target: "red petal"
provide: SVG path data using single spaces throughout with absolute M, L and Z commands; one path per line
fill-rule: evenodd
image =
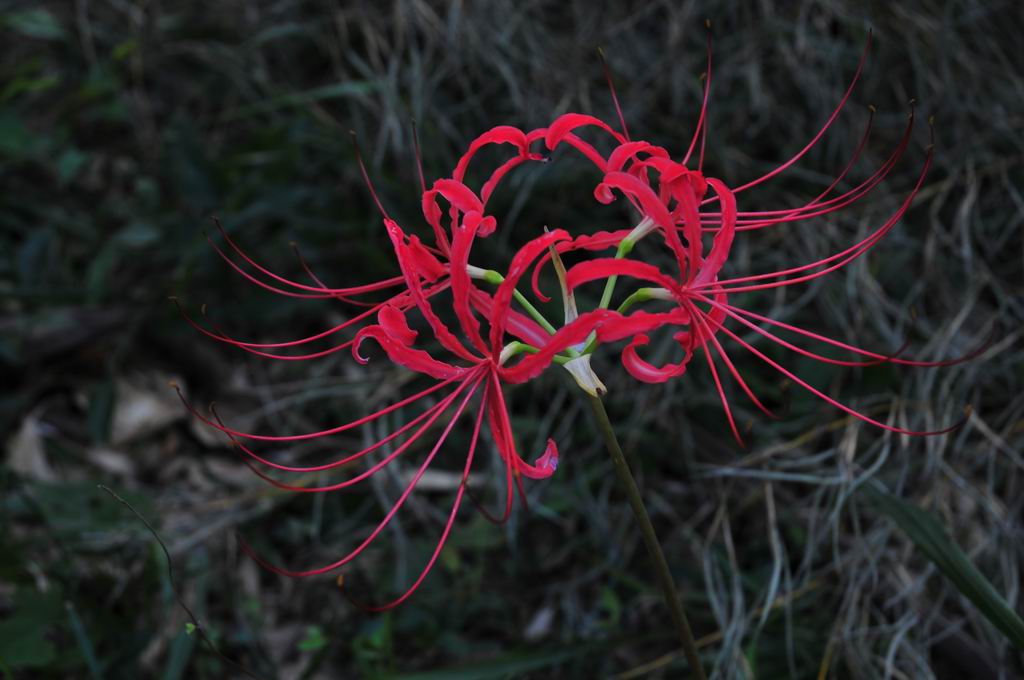
M 542 345 L 552 336 L 531 318 L 510 308 L 506 312 L 506 332 L 518 339 L 535 347 Z M 471 291 L 471 305 L 490 320 L 493 307 L 493 301 L 490 295 L 474 287 Z
M 423 290 L 419 275 L 416 270 L 416 263 L 408 247 L 402 240 L 402 232 L 396 223 L 390 220 L 385 220 L 386 225 L 407 284 L 410 296 L 430 326 L 436 338 L 445 349 L 468 361 L 477 362 L 478 358 L 461 343 L 434 312 L 426 295 Z
M 411 346 L 418 333 L 409 327 L 403 312 L 391 304 L 383 306 L 378 313 L 378 319 L 380 324 L 389 335 L 400 343 L 407 346 Z
M 667 242 L 675 254 L 682 275 L 685 269 L 686 257 L 673 220 L 666 206 L 648 185 L 636 177 L 622 172 L 610 172 L 605 175 L 603 183 L 612 188 L 617 188 L 625 194 L 638 201 L 644 213 L 652 219 L 664 231 Z
M 501 352 L 505 328 L 507 324 L 507 313 L 510 307 L 514 291 L 519 281 L 529 268 L 530 264 L 547 251 L 548 246 L 559 241 L 570 240 L 568 233 L 560 229 L 556 229 L 528 242 L 514 255 L 505 278 L 495 294 L 491 318 L 491 332 L 490 337 L 493 356 L 497 357 Z
M 359 355 L 359 348 L 365 338 L 370 338 L 376 341 L 387 354 L 391 361 L 416 372 L 440 379 L 445 379 L 465 375 L 469 369 L 448 364 L 435 359 L 425 351 L 409 347 L 392 337 L 384 327 L 379 325 L 364 328 L 357 335 L 352 347 L 353 356 L 361 363 L 366 364 L 367 360 Z
M 520 155 L 528 154 L 528 143 L 526 135 L 523 131 L 515 127 L 502 125 L 495 127 L 481 135 L 471 142 L 466 152 L 460 159 L 452 175 L 454 179 L 461 182 L 464 178 L 469 163 L 475 154 L 483 147 L 492 144 L 511 144 L 517 147 Z
M 664 148 L 652 145 L 644 141 L 637 141 L 633 142 L 628 142 L 617 147 L 609 156 L 607 164 L 607 171 L 621 171 L 629 160 L 635 159 L 639 153 L 647 153 L 659 157 L 668 158 L 669 156 L 667 152 Z
M 464 333 L 475 347 L 483 354 L 487 354 L 487 347 L 481 335 L 479 321 L 474 314 L 470 306 L 470 295 L 474 286 L 467 272 L 469 254 L 476 234 L 482 223 L 479 213 L 474 212 L 466 216 L 463 227 L 456 229 L 453 238 L 451 261 L 451 284 L 453 296 L 454 310 Z
M 550 335 L 545 343 L 538 345 L 539 352 L 525 355 L 519 362 L 511 366 L 498 367 L 499 374 L 503 381 L 511 383 L 523 383 L 537 376 L 549 366 L 554 356 L 568 347 L 582 344 L 595 329 L 599 328 L 601 323 L 610 319 L 621 317 L 617 312 L 601 309 L 583 313 L 574 321 L 560 328 L 554 335 Z
M 424 247 L 418 236 L 413 235 L 409 237 L 408 248 L 418 274 L 428 281 L 433 282 L 440 278 L 446 273 L 446 269 L 434 255 Z
M 722 217 L 721 228 L 715 236 L 712 247 L 707 259 L 701 263 L 699 271 L 693 281 L 693 286 L 700 286 L 715 280 L 727 258 L 732 244 L 735 231 L 736 219 L 736 202 L 735 197 L 729 189 L 720 181 L 716 179 L 707 180 L 721 200 L 722 210 Z
M 662 273 L 657 267 L 640 261 L 635 260 L 608 258 L 599 258 L 578 263 L 568 270 L 567 277 L 567 284 L 570 290 L 590 281 L 605 279 L 611 276 L 626 276 L 652 282 L 671 291 L 679 297 L 679 289 L 678 282 Z
M 690 357 L 689 350 L 683 361 L 678 364 L 667 364 L 660 368 L 653 365 L 640 358 L 636 351 L 636 347 L 646 345 L 650 342 L 648 336 L 642 334 L 636 336 L 632 342 L 622 351 L 622 362 L 627 371 L 638 380 L 649 383 L 661 383 L 683 374 Z
M 558 460 L 558 452 L 553 440 L 549 439 L 544 452 L 533 465 L 526 463 L 520 456 L 516 448 L 506 405 L 498 377 L 492 373 L 491 388 L 488 392 L 488 419 L 492 434 L 503 460 L 510 461 L 514 469 L 524 476 L 533 479 L 543 479 L 551 476 L 557 468 Z
M 665 325 L 680 326 L 688 326 L 691 321 L 690 315 L 684 308 L 680 307 L 669 312 L 653 313 L 638 311 L 630 315 L 614 317 L 602 322 L 596 329 L 597 339 L 601 342 L 612 342 L 647 332 Z
M 566 113 L 556 119 L 548 128 L 545 135 L 545 144 L 549 150 L 553 149 L 577 128 L 585 126 L 596 126 L 612 135 L 620 144 L 626 142 L 624 137 L 598 118 L 586 114 Z

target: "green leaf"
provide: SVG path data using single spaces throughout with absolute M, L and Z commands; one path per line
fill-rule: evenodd
M 312 625 L 307 628 L 305 637 L 298 643 L 298 648 L 302 651 L 307 652 L 319 650 L 324 647 L 327 643 L 322 630 L 319 626 Z
M 518 677 L 526 673 L 569 661 L 575 658 L 601 650 L 606 650 L 615 643 L 602 642 L 570 646 L 563 646 L 550 650 L 540 650 L 524 652 L 514 652 L 486 662 L 437 671 L 400 675 L 397 680 L 484 680 L 492 678 Z
M 22 119 L 9 110 L 2 110 L 0 114 L 0 157 L 7 157 L 16 160 L 20 160 L 31 157 L 39 146 L 39 139 L 29 131 Z
M 135 39 L 128 39 L 117 44 L 111 51 L 111 58 L 115 61 L 122 61 L 133 55 L 139 48 L 139 42 Z
M 61 595 L 57 588 L 52 588 L 45 593 L 38 592 L 34 590 L 20 589 L 14 595 L 14 612 L 0 623 L 0 657 L 10 669 L 35 668 L 45 667 L 57 658 L 57 650 L 52 640 L 52 629 L 62 621 Z
M 196 628 L 195 624 L 191 622 L 185 622 L 185 629 L 186 635 L 191 635 L 195 632 Z
M 1024 650 L 1024 622 L 979 570 L 972 563 L 960 547 L 954 542 L 934 515 L 881 489 L 870 487 L 865 488 L 870 500 L 881 512 L 890 517 L 921 551 L 960 592 L 969 599 L 988 620 L 1005 635 L 1012 644 L 1019 649 Z
M 64 29 L 54 15 L 46 9 L 36 8 L 13 13 L 6 16 L 3 22 L 7 27 L 27 37 L 48 40 L 59 40 L 65 37 Z
M 366 81 L 347 81 L 328 85 L 304 91 L 284 94 L 269 98 L 263 101 L 228 112 L 224 115 L 225 120 L 231 120 L 285 108 L 300 107 L 327 100 L 365 95 L 376 89 L 376 85 Z
M 96 655 L 94 646 L 84 623 L 79 615 L 73 603 L 69 600 L 64 603 L 68 615 L 70 627 L 91 677 L 98 680 L 104 676 Z
M 110 426 L 116 395 L 116 389 L 113 381 L 110 377 L 99 382 L 92 387 L 89 398 L 87 420 L 90 434 L 94 443 L 105 443 L 109 440 Z
M 59 184 L 65 186 L 74 179 L 89 160 L 90 156 L 78 149 L 72 147 L 67 149 L 61 153 L 56 162 L 56 168 Z

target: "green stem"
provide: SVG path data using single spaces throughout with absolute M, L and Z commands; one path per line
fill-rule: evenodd
M 625 299 L 616 310 L 618 313 L 623 314 L 635 304 L 655 299 L 655 295 L 652 294 L 653 288 L 640 288 Z M 599 344 L 597 340 L 596 333 L 592 333 L 588 339 L 587 343 L 579 354 L 589 354 L 594 352 Z
M 685 655 L 690 665 L 692 677 L 697 680 L 707 680 L 701 664 L 693 634 L 686 616 L 667 562 L 643 502 L 641 494 L 623 453 L 602 401 L 598 396 L 588 396 L 593 413 L 612 459 L 616 474 L 625 491 L 632 510 L 637 520 L 648 553 L 654 563 L 656 576 L 669 609 Z
M 517 289 L 513 289 L 513 297 L 535 321 L 539 324 L 550 334 L 554 335 L 557 331 L 554 327 L 532 303 Z M 504 276 L 494 270 L 483 270 L 475 269 L 482 274 L 478 277 L 493 285 L 499 285 L 505 281 Z
M 607 309 L 610 304 L 613 293 L 617 282 L 618 276 L 612 275 L 606 280 L 606 284 L 601 296 L 598 308 L 603 309 Z M 635 246 L 635 242 L 627 237 L 620 242 L 615 255 L 615 259 L 621 259 L 627 256 Z
M 525 353 L 534 354 L 539 353 L 540 349 L 529 344 L 518 341 L 513 341 L 504 348 L 502 355 L 505 361 L 521 353 Z M 551 360 L 556 364 L 563 365 L 571 360 L 572 358 L 556 354 Z
M 546 320 L 540 311 L 536 309 L 533 305 L 522 293 L 515 289 L 513 292 L 513 296 L 532 318 L 536 321 L 550 334 L 554 335 L 557 331 L 552 324 Z

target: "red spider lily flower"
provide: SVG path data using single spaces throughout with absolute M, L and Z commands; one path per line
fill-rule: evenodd
M 364 480 L 421 442 L 432 428 L 447 418 L 447 424 L 397 502 L 373 532 L 349 554 L 325 566 L 298 571 L 271 565 L 247 549 L 264 566 L 282 575 L 309 576 L 340 568 L 359 555 L 381 533 L 407 499 L 476 395 L 481 402 L 460 486 L 449 518 L 434 554 L 408 591 L 382 609 L 402 603 L 420 584 L 444 545 L 466 488 L 484 417 L 506 470 L 506 502 L 499 522 L 511 515 L 513 479 L 524 502 L 521 478 L 545 478 L 555 471 L 559 455 L 553 440 L 533 465 L 525 461 L 516 449 L 502 384 L 529 381 L 558 359 L 588 389 L 604 389 L 589 368 L 589 358 L 562 354 L 569 348 L 581 347 L 603 321 L 619 315 L 603 309 L 581 316 L 574 313 L 561 330 L 543 326 L 510 307 L 519 281 L 533 263 L 553 245 L 571 240 L 567 233 L 557 229 L 530 242 L 513 258 L 507 275 L 490 281 L 498 285 L 493 297 L 475 286 L 470 276 L 495 274 L 472 266 L 468 260 L 474 239 L 491 235 L 497 226 L 495 218 L 486 214 L 486 204 L 502 179 L 524 162 L 547 160 L 543 154 L 530 150 L 533 144 L 553 137 L 603 165 L 598 152 L 571 131 L 596 120 L 571 114 L 556 121 L 554 126 L 526 133 L 509 126 L 495 127 L 473 141 L 450 177 L 437 180 L 428 190 L 420 167 L 422 213 L 434 236 L 434 246 L 424 244 L 415 234 L 408 234 L 387 214 L 359 158 L 360 166 L 397 257 L 401 275 L 370 284 L 345 288 L 331 288 L 315 275 L 296 249 L 300 264 L 313 283 L 302 283 L 279 275 L 254 260 L 215 222 L 227 249 L 208 239 L 217 253 L 242 277 L 271 293 L 302 299 L 332 299 L 366 308 L 343 323 L 305 338 L 273 343 L 242 341 L 199 323 L 181 310 L 187 321 L 205 335 L 262 357 L 291 361 L 316 359 L 349 348 L 358 361 L 365 363 L 358 350 L 367 339 L 375 341 L 394 363 L 437 380 L 435 385 L 352 423 L 305 434 L 276 436 L 240 431 L 224 423 L 214 410 L 207 418 L 182 399 L 197 418 L 228 435 L 255 473 L 278 488 L 299 492 L 325 492 L 344 489 Z M 397 409 L 428 403 L 421 413 L 396 431 L 362 449 L 318 466 L 293 466 L 276 463 L 254 450 L 252 442 L 288 443 L 335 435 L 372 424 Z M 289 473 L 323 473 L 353 464 L 390 445 L 393 449 L 381 460 L 356 476 L 339 483 L 312 487 L 290 484 L 272 477 L 270 471 Z M 516 153 L 491 172 L 478 194 L 463 183 L 470 163 L 480 150 L 491 144 L 511 145 Z M 440 360 L 412 346 L 417 336 L 405 319 L 409 311 L 416 311 L 426 322 L 434 339 L 455 361 Z M 458 337 L 434 310 L 434 300 L 447 291 L 463 337 Z M 298 354 L 278 353 L 332 337 L 343 330 L 355 331 L 352 338 L 322 350 Z M 390 297 L 378 302 L 365 302 L 362 296 L 389 290 Z M 449 223 L 445 226 L 440 201 L 447 202 Z M 481 319 L 490 327 L 485 340 Z
M 468 490 L 473 463 L 485 421 L 505 470 L 505 503 L 497 522 L 510 517 L 516 488 L 525 502 L 521 478 L 544 479 L 556 470 L 559 453 L 553 439 L 531 464 L 516 449 L 504 387 L 530 381 L 556 362 L 566 368 L 582 388 L 595 396 L 605 388 L 590 367 L 590 355 L 602 344 L 626 340 L 620 359 L 628 373 L 642 382 L 659 383 L 685 374 L 695 353 L 703 353 L 733 435 L 742 442 L 725 389 L 726 372 L 758 409 L 772 416 L 742 376 L 721 340 L 729 339 L 797 385 L 852 416 L 886 430 L 906 434 L 936 434 L 897 427 L 878 421 L 824 393 L 761 351 L 731 328 L 736 325 L 801 356 L 839 366 L 865 366 L 885 362 L 916 366 L 936 366 L 962 361 L 914 361 L 857 347 L 736 306 L 729 296 L 813 281 L 850 264 L 884 238 L 905 214 L 921 187 L 933 157 L 930 145 L 915 186 L 891 217 L 860 241 L 825 258 L 781 270 L 724 279 L 733 240 L 742 232 L 814 219 L 843 209 L 863 199 L 891 172 L 908 147 L 914 122 L 912 113 L 896 150 L 869 177 L 844 193 L 836 192 L 867 144 L 873 116 L 848 163 L 823 192 L 799 207 L 764 211 L 741 211 L 737 196 L 790 168 L 822 139 L 847 103 L 863 68 L 867 47 L 849 87 L 823 126 L 796 155 L 760 177 L 735 188 L 703 173 L 711 74 L 710 50 L 700 117 L 686 151 L 677 162 L 665 148 L 630 138 L 613 90 L 622 132 L 595 117 L 577 113 L 563 114 L 548 127 L 526 132 L 510 126 L 495 127 L 473 141 L 450 175 L 427 186 L 420 168 L 422 214 L 433 235 L 433 246 L 404 230 L 384 209 L 360 160 L 360 166 L 396 256 L 401 275 L 363 286 L 335 289 L 324 284 L 299 257 L 312 285 L 286 279 L 255 262 L 221 229 L 222 237 L 234 257 L 214 243 L 214 248 L 240 274 L 266 290 L 291 297 L 331 299 L 366 307 L 346 322 L 305 338 L 273 344 L 240 341 L 186 318 L 203 333 L 251 353 L 283 360 L 313 359 L 348 348 L 359 363 L 368 361 L 359 351 L 369 339 L 394 363 L 434 381 L 428 388 L 358 420 L 316 432 L 278 436 L 239 431 L 216 416 L 194 415 L 229 436 L 254 472 L 278 488 L 305 493 L 333 492 L 358 484 L 425 441 L 434 442 L 392 508 L 355 549 L 327 565 L 297 570 L 270 564 L 245 547 L 265 567 L 284 576 L 309 576 L 339 569 L 360 555 L 382 533 L 410 496 L 464 414 L 476 414 L 458 489 L 432 555 L 404 594 L 371 610 L 388 609 L 406 600 L 423 582 L 443 549 Z M 486 207 L 496 188 L 516 166 L 548 159 L 534 147 L 542 144 L 549 154 L 565 144 L 594 164 L 601 176 L 592 195 L 602 205 L 623 197 L 638 213 L 635 227 L 573 236 L 559 228 L 532 239 L 514 254 L 504 275 L 471 264 L 473 243 L 494 233 L 499 225 Z M 276 463 L 254 450 L 252 442 L 296 442 L 334 435 L 374 423 L 399 409 L 416 406 L 422 411 L 395 431 L 361 449 L 319 466 L 289 466 Z M 544 301 L 538 275 L 549 260 L 559 277 L 565 314 L 561 329 L 550 325 L 516 288 L 531 269 L 533 291 Z M 363 471 L 340 482 L 309 487 L 280 481 L 271 473 L 323 473 L 361 461 L 378 450 L 384 455 Z M 480 150 L 490 145 L 512 146 L 513 154 L 492 170 L 477 192 L 465 182 L 469 166 Z M 640 356 L 651 332 L 669 328 L 682 356 L 658 367 Z M 653 233 L 662 237 L 673 264 L 666 268 L 629 258 L 636 244 Z M 597 280 L 605 284 L 598 308 L 579 313 L 574 289 Z M 276 353 L 328 338 L 343 330 L 353 331 L 352 338 L 323 350 L 299 355 Z M 783 333 L 857 354 L 859 360 L 834 359 L 793 343 Z M 614 257 L 596 257 L 564 268 L 562 253 L 616 249 Z M 615 310 L 609 308 L 619 278 L 643 282 Z M 606 153 L 577 134 L 586 127 L 607 136 L 611 149 Z M 416 346 L 421 334 L 408 323 L 412 313 L 429 329 L 430 346 Z M 634 305 L 651 301 L 670 303 L 660 311 L 631 311 Z M 363 295 L 391 291 L 384 301 L 365 302 Z M 497 288 L 490 295 L 475 284 L 480 279 Z M 512 308 L 514 299 L 527 313 Z M 696 168 L 688 165 L 697 152 Z
M 842 366 L 865 366 L 885 362 L 914 366 L 941 366 L 966 360 L 980 353 L 980 349 L 958 359 L 942 361 L 914 361 L 850 345 L 784 322 L 762 316 L 729 303 L 730 294 L 766 290 L 816 280 L 853 262 L 886 236 L 906 213 L 922 185 L 935 153 L 930 144 L 916 183 L 897 210 L 880 226 L 852 246 L 816 261 L 778 271 L 732 278 L 719 278 L 737 232 L 808 220 L 843 209 L 862 199 L 886 177 L 907 148 L 915 120 L 912 110 L 904 134 L 889 158 L 863 182 L 843 193 L 831 195 L 854 165 L 867 141 L 874 115 L 847 165 L 822 193 L 798 208 L 766 211 L 739 211 L 736 195 L 772 178 L 797 162 L 824 136 L 846 104 L 861 73 L 867 53 L 867 46 L 851 83 L 825 124 L 797 154 L 761 177 L 733 189 L 701 172 L 705 131 L 705 114 L 711 80 L 710 59 L 705 86 L 705 95 L 697 130 L 682 161 L 673 161 L 666 150 L 642 141 L 621 141 L 602 166 L 604 175 L 594 192 L 596 200 L 607 205 L 621 193 L 638 212 L 641 220 L 633 230 L 597 233 L 559 244 L 560 251 L 618 248 L 615 258 L 590 259 L 573 266 L 566 275 L 569 290 L 593 280 L 606 282 L 605 307 L 617 277 L 629 277 L 655 286 L 638 290 L 618 309 L 621 313 L 637 302 L 662 299 L 675 305 L 671 312 L 637 312 L 613 323 L 623 337 L 632 337 L 622 353 L 622 364 L 633 377 L 645 382 L 662 382 L 684 374 L 695 351 L 703 352 L 735 439 L 742 442 L 725 390 L 717 358 L 755 406 L 774 418 L 748 385 L 717 336 L 722 334 L 796 384 L 849 415 L 894 433 L 923 435 L 947 433 L 960 424 L 934 431 L 913 431 L 883 423 L 835 399 L 762 352 L 726 325 L 730 321 L 784 348 L 820 362 Z M 676 263 L 676 271 L 667 273 L 647 263 L 625 259 L 636 241 L 654 230 L 661 233 Z M 641 358 L 637 349 L 649 343 L 648 331 L 661 327 L 678 328 L 673 336 L 683 353 L 680 361 L 656 367 Z M 798 346 L 762 326 L 767 325 L 862 356 L 864 360 L 840 360 Z M 692 170 L 685 166 L 700 136 L 702 161 Z M 545 140 L 551 149 L 559 143 L 558 134 L 564 127 L 551 126 Z M 536 279 L 545 260 L 540 260 L 533 271 L 534 290 L 540 295 Z M 710 251 L 704 255 L 704 235 L 713 234 Z M 586 123 L 611 130 L 608 126 L 589 118 Z M 714 213 L 703 208 L 715 202 L 720 207 Z
M 210 417 L 200 414 L 186 401 L 186 405 L 199 419 L 227 434 L 256 474 L 278 488 L 296 492 L 315 493 L 342 490 L 364 480 L 407 452 L 445 418 L 448 422 L 396 502 L 370 535 L 348 554 L 326 565 L 300 571 L 270 564 L 245 546 L 257 561 L 276 573 L 291 576 L 310 576 L 338 569 L 354 559 L 379 536 L 408 498 L 475 397 L 480 401 L 460 483 L 447 521 L 433 553 L 420 574 L 402 595 L 370 610 L 386 609 L 400 604 L 416 590 L 434 564 L 449 535 L 465 493 L 484 418 L 506 470 L 506 499 L 501 521 L 511 515 L 514 482 L 525 501 L 520 478 L 541 479 L 552 475 L 558 464 L 558 450 L 552 439 L 532 465 L 517 451 L 502 385 L 526 382 L 540 374 L 555 360 L 569 361 L 560 353 L 580 345 L 606 321 L 620 316 L 615 312 L 600 309 L 575 318 L 553 334 L 511 307 L 518 283 L 533 263 L 553 245 L 571 239 L 562 229 L 549 232 L 527 243 L 513 258 L 493 297 L 474 285 L 468 260 L 475 237 L 494 231 L 494 218 L 484 216 L 482 200 L 456 180 L 439 180 L 425 196 L 443 195 L 456 211 L 450 239 L 443 239 L 450 264 L 445 282 L 421 262 L 417 239 L 406 234 L 394 220 L 386 216 L 384 222 L 402 273 L 404 292 L 373 308 L 378 322 L 358 330 L 351 344 L 352 355 L 361 363 L 367 362 L 359 353 L 364 341 L 371 340 L 378 344 L 392 362 L 436 381 L 433 385 L 408 398 L 356 421 L 324 430 L 296 435 L 273 436 L 241 431 L 226 424 L 214 411 Z M 329 436 L 367 425 L 394 411 L 437 399 L 402 427 L 364 448 L 317 467 L 281 465 L 256 452 L 248 442 L 294 442 Z M 356 462 L 389 445 L 392 450 L 364 471 L 341 482 L 316 486 L 295 485 L 275 479 L 265 468 L 286 473 L 327 472 Z M 407 322 L 407 312 L 415 310 L 425 321 L 438 345 L 455 359 L 440 359 L 414 345 L 418 335 Z M 452 330 L 435 310 L 435 294 L 449 288 L 459 333 Z
M 425 245 L 415 233 L 407 235 L 408 262 L 421 277 L 432 284 L 426 295 L 433 296 L 450 288 L 451 250 L 448 234 L 458 227 L 462 215 L 477 212 L 484 216 L 475 235 L 485 237 L 493 233 L 497 222 L 493 217 L 485 215 L 486 205 L 501 181 L 515 168 L 527 162 L 544 162 L 548 157 L 530 149 L 549 134 L 549 128 L 541 128 L 527 133 L 511 126 L 497 126 L 477 137 L 460 158 L 451 177 L 439 179 L 428 190 L 419 158 L 418 140 L 414 137 L 421 188 L 421 204 L 425 220 L 433 231 L 434 245 Z M 287 361 L 316 359 L 351 348 L 354 337 L 320 350 L 298 354 L 283 353 L 333 338 L 340 332 L 357 330 L 370 321 L 384 307 L 390 305 L 406 310 L 414 305 L 403 276 L 396 276 L 367 284 L 339 288 L 326 285 L 311 269 L 293 244 L 296 257 L 311 283 L 303 283 L 283 276 L 260 264 L 239 245 L 215 218 L 215 224 L 227 248 L 222 248 L 207 235 L 207 240 L 221 258 L 235 271 L 250 282 L 266 291 L 286 297 L 304 299 L 331 299 L 363 308 L 346 321 L 307 337 L 277 342 L 259 342 L 239 340 L 215 325 L 212 330 L 189 316 L 173 297 L 172 300 L 188 323 L 210 338 L 262 357 Z M 490 145 L 511 145 L 516 152 L 492 171 L 476 194 L 464 182 L 470 163 L 481 150 Z M 586 157 L 596 160 L 601 157 L 591 146 L 574 135 L 566 124 L 576 113 L 557 120 L 555 125 L 565 127 L 556 134 L 560 141 L 576 148 Z M 391 220 L 370 180 L 357 146 L 357 160 L 374 202 L 387 222 Z M 439 199 L 447 202 L 450 221 L 447 230 L 442 223 L 442 209 L 438 204 Z M 390 291 L 389 297 L 377 302 L 366 302 L 364 295 Z

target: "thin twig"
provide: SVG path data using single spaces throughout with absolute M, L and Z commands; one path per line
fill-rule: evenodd
M 260 676 L 243 665 L 233 660 L 220 651 L 206 633 L 199 620 L 185 601 L 178 588 L 174 575 L 173 565 L 170 554 L 165 544 L 149 521 L 125 499 L 103 484 L 98 484 L 98 488 L 104 491 L 129 509 L 144 525 L 157 542 L 162 550 L 166 560 L 170 584 L 179 605 L 186 613 L 199 636 L 206 645 L 222 660 L 254 680 L 264 680 Z

